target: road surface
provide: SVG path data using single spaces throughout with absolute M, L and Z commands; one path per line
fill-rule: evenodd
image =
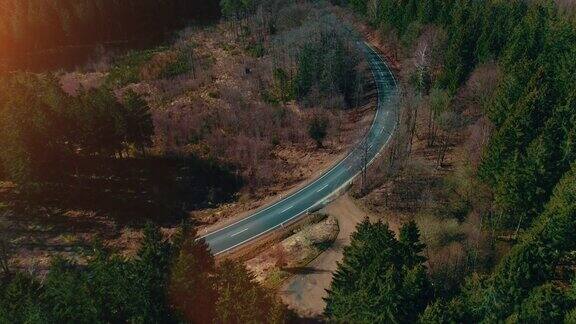
M 298 217 L 317 210 L 324 206 L 329 200 L 339 193 L 359 175 L 366 162 L 371 163 L 380 153 L 387 144 L 396 128 L 398 112 L 397 97 L 397 84 L 392 72 L 379 54 L 367 43 L 358 44 L 365 53 L 374 77 L 378 92 L 378 104 L 372 125 L 364 138 L 347 156 L 316 179 L 296 192 L 260 210 L 249 216 L 223 228 L 208 234 L 202 237 L 208 244 L 212 253 L 216 255 L 230 251 L 263 235 L 286 225 Z

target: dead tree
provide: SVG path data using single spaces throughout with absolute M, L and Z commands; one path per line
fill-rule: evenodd
M 439 118 L 438 127 L 441 131 L 441 135 L 438 136 L 439 140 L 439 144 L 437 148 L 436 167 L 440 168 L 444 162 L 445 157 L 448 150 L 451 144 L 451 139 L 454 132 L 461 124 L 461 116 L 457 113 L 453 111 L 449 110 L 441 114 Z
M 361 177 L 361 194 L 365 194 L 368 186 L 367 181 L 368 177 L 367 176 L 369 160 L 369 149 L 370 149 L 368 136 L 366 136 L 362 141 L 359 146 L 361 157 L 360 163 Z
M 6 225 L 0 222 L 0 233 L 2 233 L 2 236 L 0 236 L 0 270 L 4 275 L 9 274 L 10 270 L 9 267 L 9 263 L 11 255 L 12 250 L 11 241 L 11 236 L 8 234 L 9 232 Z
M 187 59 L 190 65 L 190 68 L 192 73 L 193 79 L 196 79 L 196 64 L 193 45 L 190 44 L 185 47 L 185 52 L 187 56 Z
M 415 53 L 414 64 L 416 69 L 417 77 L 418 88 L 420 95 L 427 94 L 428 90 L 429 78 L 430 60 L 429 56 L 430 52 L 429 38 L 425 37 L 420 40 Z

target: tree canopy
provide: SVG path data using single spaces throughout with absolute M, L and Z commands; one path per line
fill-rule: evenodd
M 104 0 L 4 0 L 0 8 L 0 50 L 2 54 L 0 61 L 18 62 L 29 52 L 48 49 L 60 46 L 92 45 L 101 42 L 120 42 L 155 34 L 159 34 L 176 27 L 181 27 L 192 21 L 210 21 L 218 18 L 220 14 L 218 2 L 209 0 L 188 1 L 182 0 L 126 0 L 120 1 Z
M 421 254 L 423 246 L 420 242 L 418 230 L 414 223 L 410 222 L 402 227 L 400 241 L 398 241 L 385 223 L 371 223 L 366 220 L 357 226 L 356 232 L 352 236 L 350 246 L 345 248 L 343 262 L 339 265 L 328 293 L 325 315 L 329 318 L 338 321 L 360 323 L 412 323 L 416 321 L 418 314 L 424 310 L 431 298 L 433 291 L 423 263 L 425 259 Z
M 198 240 L 188 226 L 183 226 L 172 242 L 166 241 L 157 226 L 147 224 L 141 247 L 136 258 L 126 259 L 113 254 L 96 242 L 89 263 L 82 266 L 61 258 L 55 258 L 45 280 L 41 281 L 25 273 L 17 272 L 0 280 L 0 323 L 108 323 L 127 322 L 150 323 L 179 323 L 184 321 L 194 323 L 283 323 L 289 318 L 285 309 L 275 296 L 255 282 L 252 274 L 241 264 L 229 261 L 217 267 L 205 243 Z
M 446 49 L 436 70 L 429 73 L 434 94 L 444 93 L 449 98 L 457 95 L 475 67 L 494 60 L 503 73 L 495 92 L 483 100 L 483 111 L 494 127 L 477 172 L 477 178 L 491 189 L 491 211 L 485 223 L 495 229 L 513 231 L 521 236 L 510 252 L 503 257 L 491 273 L 473 274 L 465 283 L 458 294 L 435 300 L 421 313 L 420 321 L 424 323 L 448 323 L 469 322 L 490 323 L 503 321 L 525 323 L 557 322 L 573 320 L 574 301 L 570 284 L 574 274 L 566 269 L 573 265 L 576 181 L 574 177 L 576 113 L 574 84 L 576 80 L 576 28 L 572 15 L 561 8 L 558 1 L 471 1 L 445 0 L 419 1 L 384 0 L 380 1 L 352 0 L 341 2 L 354 10 L 373 26 L 387 32 L 396 32 L 401 40 L 410 40 L 431 26 L 446 33 Z M 361 281 L 361 274 L 342 280 L 341 269 L 334 283 L 338 287 L 344 282 Z M 381 247 L 364 256 L 366 263 L 382 254 L 389 255 Z M 332 300 L 326 310 L 330 314 L 355 314 L 352 309 L 337 312 Z M 400 238 L 415 236 L 406 228 Z M 345 258 L 343 269 L 351 267 Z M 331 292 L 343 295 L 337 289 Z
M 65 170 L 73 169 L 72 164 L 80 157 L 92 156 L 103 157 L 114 157 L 128 151 L 132 147 L 142 151 L 151 144 L 153 127 L 148 105 L 142 98 L 132 92 L 127 93 L 124 100 L 119 100 L 106 88 L 84 91 L 74 98 L 62 90 L 59 81 L 53 76 L 47 75 L 17 74 L 0 77 L 0 145 L 0 167 L 9 179 L 21 184 L 27 184 L 44 180 L 62 177 Z

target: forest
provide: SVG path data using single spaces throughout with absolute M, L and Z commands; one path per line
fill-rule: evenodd
M 107 67 L 100 83 L 95 86 L 76 85 L 74 90 L 66 91 L 66 80 L 57 72 L 37 74 L 24 72 L 3 73 L 0 77 L 0 143 L 4 149 L 0 153 L 0 177 L 19 186 L 19 190 L 11 197 L 20 206 L 46 206 L 106 210 L 128 220 L 138 214 L 140 219 L 164 220 L 169 223 L 180 219 L 188 210 L 210 207 L 232 200 L 241 189 L 251 192 L 277 181 L 270 170 L 275 162 L 269 151 L 280 145 L 297 145 L 311 138 L 320 148 L 335 125 L 330 125 L 326 111 L 348 110 L 357 106 L 361 98 L 364 79 L 360 56 L 351 35 L 320 6 L 308 4 L 241 2 L 236 6 L 223 3 L 223 14 L 237 34 L 232 36 L 246 46 L 245 52 L 252 57 L 254 48 L 261 46 L 267 53 L 266 61 L 257 65 L 264 73 L 251 72 L 244 91 L 214 86 L 211 80 L 217 72 L 208 53 L 200 52 L 199 46 L 184 33 L 174 45 L 134 51 L 118 57 Z M 294 100 L 310 111 L 304 121 L 309 127 L 299 130 L 289 126 L 301 118 L 286 108 L 286 103 Z M 278 8 L 301 19 L 300 24 L 286 23 L 275 13 Z M 200 98 L 207 87 L 212 100 L 218 100 L 231 107 L 218 105 L 209 111 L 211 103 Z M 182 105 L 176 100 L 195 92 L 190 104 Z M 266 20 L 258 19 L 256 8 L 265 13 Z M 155 90 L 142 91 L 142 84 Z M 257 97 L 247 97 L 254 89 Z M 235 83 L 247 77 L 240 75 Z M 305 16 L 300 9 L 309 10 Z
M 197 40 L 184 35 L 172 46 L 132 52 L 113 61 L 98 87 L 80 87 L 73 95 L 65 91 L 56 74 L 7 73 L 0 76 L 0 178 L 18 189 L 0 192 L 11 204 L 0 203 L 0 212 L 8 207 L 18 213 L 35 212 L 40 219 L 53 210 L 83 209 L 115 214 L 120 224 L 143 228 L 142 242 L 134 258 L 119 257 L 96 238 L 84 252 L 83 262 L 56 257 L 44 278 L 10 268 L 11 243 L 0 239 L 0 322 L 149 322 L 280 323 L 295 320 L 291 313 L 239 263 L 216 263 L 203 242 L 196 240 L 195 224 L 184 223 L 168 236 L 157 227 L 182 222 L 191 209 L 210 208 L 238 199 L 239 191 L 257 197 L 259 188 L 273 185 L 279 178 L 272 172 L 290 165 L 273 159 L 282 145 L 309 146 L 320 152 L 335 141 L 342 114 L 360 107 L 371 86 L 365 79 L 365 68 L 355 44 L 358 36 L 319 2 L 222 0 L 218 9 L 216 1 L 48 1 L 4 2 L 0 16 L 0 49 L 9 55 L 84 42 L 115 41 L 143 31 L 180 27 L 199 19 L 223 17 L 230 38 L 241 41 L 242 47 L 218 43 L 207 51 L 230 54 L 234 76 L 247 81 L 235 89 L 217 78 L 217 57 L 201 52 Z M 576 15 L 568 2 L 546 0 L 332 0 L 333 4 L 354 12 L 367 25 L 412 57 L 413 70 L 403 72 L 403 125 L 385 158 L 370 171 L 373 179 L 387 178 L 394 172 L 416 173 L 419 166 L 400 166 L 398 161 L 411 155 L 419 126 L 437 170 L 444 166 L 455 129 L 486 119 L 486 143 L 474 143 L 475 152 L 456 174 L 438 182 L 443 195 L 432 213 L 453 229 L 462 229 L 471 213 L 481 219 L 472 230 L 480 239 L 465 246 L 465 271 L 435 270 L 439 258 L 423 240 L 431 229 L 411 221 L 404 223 L 396 237 L 386 222 L 360 222 L 328 291 L 324 315 L 328 321 L 362 323 L 511 323 L 576 322 L 576 282 L 574 276 L 576 231 Z M 494 252 L 495 241 L 481 241 L 483 237 L 504 238 L 510 248 L 501 253 L 482 254 L 484 245 Z M 417 107 L 427 105 L 425 125 L 417 125 Z M 454 230 L 437 239 L 450 242 L 466 235 Z M 363 182 L 359 192 L 367 195 L 377 184 Z M 398 194 L 407 198 L 420 186 L 416 183 Z M 471 105 L 478 109 L 471 113 L 465 107 Z
M 220 17 L 219 4 L 215 1 L 164 1 L 154 0 L 136 1 L 88 0 L 74 1 L 60 0 L 56 1 L 44 0 L 7 0 L 0 3 L 0 63 L 6 63 L 8 67 L 22 60 L 24 55 L 37 51 L 49 50 L 61 47 L 74 47 L 104 43 L 120 43 L 143 38 L 152 38 L 152 34 L 157 35 L 172 31 L 176 28 L 181 28 L 193 21 L 200 23 L 212 22 Z
M 378 225 L 373 225 L 373 235 L 365 234 L 367 225 L 360 226 L 351 246 L 345 252 L 345 259 L 333 283 L 328 299 L 327 316 L 335 320 L 358 322 L 413 322 L 417 319 L 405 317 L 419 312 L 418 322 L 426 323 L 493 322 L 530 323 L 574 321 L 573 251 L 576 214 L 575 153 L 576 108 L 574 104 L 576 67 L 576 29 L 571 8 L 566 3 L 549 1 L 372 1 L 352 0 L 339 2 L 357 12 L 373 27 L 409 46 L 427 30 L 434 28 L 444 41 L 441 54 L 436 61 L 431 60 L 425 46 L 417 47 L 415 72 L 409 79 L 414 92 L 432 99 L 432 116 L 439 116 L 453 105 L 469 85 L 468 80 L 479 67 L 495 64 L 501 76 L 493 93 L 479 101 L 483 115 L 487 116 L 492 128 L 489 140 L 482 153 L 479 165 L 472 169 L 473 180 L 480 183 L 473 201 L 484 200 L 482 231 L 512 233 L 512 238 L 518 237 L 510 251 L 492 267 L 471 273 L 453 289 L 446 290 L 439 287 L 411 288 L 429 306 L 407 311 L 400 307 L 406 300 L 390 298 L 389 289 L 397 289 L 399 284 L 414 276 L 410 267 L 399 264 L 394 252 L 397 243 Z M 456 216 L 470 211 L 470 198 L 460 197 Z M 385 267 L 360 267 L 365 264 L 359 258 L 387 263 Z M 483 199 L 479 188 L 489 187 L 489 194 Z M 356 305 L 373 305 L 372 309 L 355 308 Z M 441 213 L 454 213 L 446 204 Z M 385 240 L 384 247 L 376 247 L 378 240 Z M 369 244 L 361 240 L 376 240 Z
M 185 20 L 188 27 L 177 34 L 173 43 L 114 56 L 95 69 L 91 66 L 77 72 L 55 71 L 36 73 L 21 71 L 0 74 L 0 232 L 0 322 L 180 322 L 186 320 L 221 323 L 286 322 L 291 318 L 273 293 L 257 283 L 240 263 L 216 263 L 203 243 L 197 241 L 194 233 L 175 234 L 181 221 L 190 219 L 193 227 L 203 225 L 204 219 L 194 219 L 192 213 L 261 197 L 271 186 L 286 180 L 276 176 L 289 162 L 276 155 L 283 150 L 320 151 L 343 150 L 336 135 L 346 112 L 355 110 L 361 101 L 365 70 L 353 37 L 320 3 L 235 1 L 222 3 L 224 21 L 216 25 L 197 27 L 194 20 Z M 34 265 L 21 267 L 11 260 L 43 249 L 52 259 L 47 267 Z M 92 16 L 81 17 L 65 40 L 34 45 L 34 49 L 73 42 L 78 26 L 91 23 Z M 179 7 L 179 14 L 165 13 L 175 21 L 187 11 Z M 143 8 L 137 14 L 144 15 L 156 10 Z M 237 302 L 241 295 L 246 296 L 244 304 Z M 128 245 L 133 253 L 121 250 Z M 212 37 L 206 45 L 202 37 Z M 213 82 L 220 78 L 231 83 Z M 169 2 L 175 6 L 184 2 Z
M 146 153 L 152 144 L 154 129 L 149 105 L 140 95 L 129 91 L 118 99 L 109 88 L 87 90 L 76 96 L 70 96 L 63 91 L 59 81 L 52 75 L 39 75 L 19 73 L 0 77 L 0 119 L 1 131 L 0 176 L 20 185 L 20 190 L 8 198 L 24 209 L 32 209 L 36 206 L 57 206 L 61 208 L 88 208 L 109 211 L 121 216 L 124 223 L 131 223 L 133 215 L 170 222 L 182 218 L 182 202 L 187 201 L 189 208 L 227 199 L 240 187 L 242 181 L 233 174 L 231 167 L 193 156 L 151 156 Z
M 95 242 L 91 252 L 91 261 L 82 267 L 62 258 L 55 259 L 48 275 L 42 282 L 28 273 L 15 273 L 8 283 L 3 284 L 0 290 L 0 320 L 4 323 L 49 323 L 60 322 L 93 323 L 128 322 L 151 323 L 180 323 L 187 318 L 192 318 L 199 323 L 244 323 L 248 322 L 279 323 L 289 318 L 289 314 L 270 292 L 255 283 L 252 276 L 239 262 L 227 261 L 216 267 L 214 258 L 204 243 L 197 240 L 189 225 L 183 224 L 172 242 L 166 241 L 157 227 L 149 223 L 145 230 L 142 246 L 139 250 L 137 259 L 124 260 L 111 254 L 99 242 Z

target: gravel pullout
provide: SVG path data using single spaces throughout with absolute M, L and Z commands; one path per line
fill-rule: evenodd
M 333 202 L 325 208 L 324 212 L 338 219 L 340 230 L 338 236 L 333 245 L 298 273 L 284 283 L 279 292 L 281 297 L 286 304 L 302 316 L 311 317 L 319 317 L 323 312 L 325 305 L 323 298 L 327 295 L 325 290 L 329 288 L 332 278 L 332 273 L 337 269 L 337 262 L 342 260 L 344 246 L 348 245 L 350 241 L 350 236 L 355 230 L 356 225 L 366 217 L 366 213 L 358 208 L 348 195 L 344 195 Z

